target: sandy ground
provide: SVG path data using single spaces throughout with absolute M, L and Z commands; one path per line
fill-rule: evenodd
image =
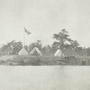
M 90 90 L 90 67 L 88 66 L 0 66 L 0 90 Z

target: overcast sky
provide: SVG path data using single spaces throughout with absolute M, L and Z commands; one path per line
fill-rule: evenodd
M 67 30 L 71 36 L 71 38 L 78 41 L 81 45 L 81 46 L 90 47 L 90 0 L 0 0 L 0 44 L 5 43 L 6 43 L 12 40 L 23 41 L 23 30 L 25 26 L 32 34 L 30 36 L 26 36 L 26 44 L 33 42 L 37 40 L 42 40 L 42 43 L 46 44 L 50 44 L 54 41 L 53 40 L 52 38 L 54 33 L 58 33 L 63 28 Z

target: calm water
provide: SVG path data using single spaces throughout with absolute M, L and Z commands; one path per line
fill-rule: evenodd
M 90 90 L 90 67 L 88 66 L 0 66 L 0 90 Z

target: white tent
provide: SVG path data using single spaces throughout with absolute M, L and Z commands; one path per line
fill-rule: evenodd
M 28 53 L 25 48 L 23 48 L 19 51 L 18 55 L 28 55 Z
M 60 49 L 58 49 L 54 55 L 55 56 L 59 56 L 60 57 L 64 56 L 64 55 Z
M 36 46 L 30 53 L 30 55 L 41 56 L 42 56 L 42 54 L 38 48 Z

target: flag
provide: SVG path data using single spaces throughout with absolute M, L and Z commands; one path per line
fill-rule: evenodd
M 30 30 L 29 32 L 25 27 L 24 29 L 26 34 L 29 35 L 31 34 Z

